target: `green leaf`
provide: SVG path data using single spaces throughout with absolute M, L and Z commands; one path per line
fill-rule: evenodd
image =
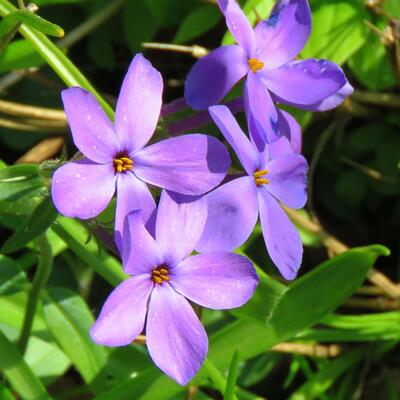
M 239 356 L 239 351 L 236 351 L 233 355 L 228 374 L 225 392 L 224 399 L 225 400 L 233 400 L 235 397 L 235 390 L 236 382 L 238 374 Z
M 91 92 L 97 99 L 109 117 L 113 119 L 114 113 L 108 104 L 99 94 L 79 70 L 59 48 L 55 45 L 43 34 L 23 24 L 18 31 L 29 41 L 35 49 L 49 65 L 68 86 L 79 86 Z M 17 10 L 15 7 L 6 0 L 0 0 L 0 15 L 3 17 Z
M 337 63 L 341 65 L 349 59 L 367 40 L 367 29 L 364 20 L 369 20 L 369 15 L 364 6 L 363 1 L 359 0 L 350 1 L 346 0 L 315 0 L 311 2 L 312 18 L 312 32 L 308 42 L 301 54 L 302 58 L 324 58 Z
M 56 219 L 58 214 L 53 204 L 51 197 L 48 196 L 38 205 L 20 229 L 3 244 L 1 251 L 7 254 L 22 249 L 25 245 L 48 229 Z
M 22 270 L 20 266 L 13 260 L 5 256 L 0 254 L 0 295 L 11 294 L 21 290 L 25 286 L 28 284 L 26 274 Z
M 7 46 L 4 50 L 0 55 L 0 73 L 7 72 L 11 70 L 25 69 L 39 66 L 43 64 L 43 60 L 32 47 L 32 45 L 26 40 L 15 40 L 7 45 Z
M 331 387 L 338 377 L 357 364 L 368 354 L 368 347 L 361 347 L 356 349 L 355 349 L 348 352 L 331 362 L 318 372 L 308 378 L 306 383 L 304 384 L 289 397 L 289 400 L 313 400 L 323 394 Z
M 209 357 L 219 367 L 226 367 L 226 361 L 235 350 L 240 348 L 240 359 L 247 359 L 262 353 L 277 343 L 290 339 L 303 330 L 322 320 L 325 316 L 333 311 L 349 297 L 361 284 L 365 278 L 367 273 L 379 255 L 387 255 L 388 251 L 385 247 L 374 245 L 368 247 L 352 249 L 324 263 L 296 281 L 284 293 L 271 314 L 271 310 L 267 307 L 263 318 L 261 310 L 257 312 L 254 320 L 246 319 L 235 321 L 210 337 L 210 344 Z M 267 303 L 269 294 L 265 293 Z
M 17 200 L 17 199 L 37 191 L 44 186 L 44 181 L 39 175 L 38 165 L 28 164 L 20 164 L 1 169 L 0 172 L 0 200 Z
M 163 28 L 172 26 L 181 22 L 186 14 L 190 12 L 196 5 L 196 0 L 186 0 L 183 2 L 180 0 L 143 0 L 151 14 L 152 17 L 156 22 L 158 26 Z
M 398 328 L 400 325 L 400 311 L 355 316 L 343 315 L 331 315 L 323 319 L 321 323 L 325 327 L 306 330 L 296 337 L 300 340 L 311 340 L 321 342 L 358 342 L 400 340 L 400 332 Z
M 0 38 L 4 37 L 12 31 L 19 23 L 24 23 L 33 28 L 45 34 L 57 37 L 64 37 L 64 30 L 59 26 L 50 22 L 31 12 L 27 10 L 18 10 L 5 16 L 0 23 Z
M 123 271 L 120 263 L 103 249 L 99 248 L 98 244 L 93 239 L 89 241 L 90 233 L 82 224 L 75 220 L 59 216 L 56 224 L 53 225 L 52 229 L 69 247 L 74 253 L 90 266 L 99 274 L 112 285 L 116 286 L 122 281 L 128 277 Z
M 15 391 L 24 399 L 29 400 L 46 400 L 51 398 L 44 387 L 25 362 L 15 345 L 7 339 L 7 338 L 0 330 L 0 368 L 3 372 L 7 380 Z
M 0 383 L 0 399 L 5 400 L 15 400 L 14 396 L 12 394 L 9 390 L 4 384 Z
M 142 43 L 152 40 L 156 34 L 159 28 L 158 22 L 153 17 L 147 3 L 143 0 L 138 0 L 133 2 L 131 1 L 127 3 L 124 10 L 123 19 L 125 38 L 127 43 L 132 51 L 133 52 L 137 52 L 142 50 Z
M 400 2 L 399 4 L 398 0 L 385 0 L 383 3 L 383 8 L 390 14 L 394 17 L 399 18 L 400 18 Z
M 349 60 L 349 66 L 356 77 L 366 88 L 373 90 L 381 90 L 389 88 L 396 84 L 396 79 L 385 47 L 376 33 L 370 32 L 365 43 Z
M 75 293 L 69 290 L 60 288 L 54 288 L 47 291 L 44 296 L 44 303 L 43 312 L 46 323 L 51 333 L 62 349 L 79 372 L 86 383 L 89 384 L 94 391 L 101 390 L 105 387 L 107 383 L 104 368 L 106 360 L 106 354 L 103 347 L 96 345 L 90 338 L 89 331 L 94 322 L 93 317 L 88 307 L 83 299 Z
M 180 25 L 178 30 L 174 38 L 174 43 L 184 43 L 188 42 L 197 37 L 207 32 L 211 29 L 217 24 L 221 17 L 219 10 L 213 5 L 204 5 L 196 9 L 186 16 Z

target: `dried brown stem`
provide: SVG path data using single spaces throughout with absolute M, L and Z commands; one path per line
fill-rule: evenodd
M 169 43 L 162 43 L 146 42 L 141 44 L 145 48 L 152 49 L 164 51 L 170 51 L 190 54 L 192 56 L 195 58 L 200 58 L 208 54 L 209 50 L 203 47 L 196 45 L 188 46 L 171 44 Z
M 64 122 L 66 125 L 66 117 L 65 112 L 61 110 L 39 107 L 4 100 L 0 100 L 0 112 L 13 116 L 29 118 L 45 120 L 51 120 Z
M 18 121 L 4 118 L 0 118 L 0 127 L 8 128 L 10 129 L 24 131 L 32 132 L 45 133 L 66 132 L 67 125 L 63 123 L 61 124 L 57 121 L 42 121 L 34 120 Z
M 281 343 L 271 348 L 271 351 L 278 352 L 294 354 L 299 354 L 307 356 L 325 358 L 333 358 L 339 356 L 343 351 L 341 346 L 337 344 L 326 345 L 314 344 L 287 343 L 286 343 Z
M 284 207 L 286 212 L 292 221 L 306 230 L 317 235 L 326 248 L 335 255 L 342 253 L 348 250 L 348 246 L 343 243 L 333 236 L 326 232 L 318 222 L 312 221 L 297 211 Z M 388 297 L 395 299 L 400 299 L 400 286 L 391 281 L 388 277 L 374 268 L 371 268 L 367 277 L 369 281 L 384 291 Z
M 370 298 L 352 297 L 345 302 L 344 305 L 345 306 L 353 308 L 360 308 L 372 310 L 377 311 L 392 311 L 400 309 L 400 304 L 399 300 L 389 299 L 385 297 L 379 297 L 371 299 Z
M 40 142 L 33 147 L 29 150 L 21 157 L 15 163 L 41 163 L 46 160 L 54 157 L 61 149 L 64 143 L 65 139 L 62 137 L 53 137 L 44 140 Z

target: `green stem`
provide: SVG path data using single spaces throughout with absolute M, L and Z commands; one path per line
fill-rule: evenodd
M 33 321 L 41 291 L 44 287 L 47 281 L 51 271 L 53 259 L 52 250 L 49 242 L 44 233 L 35 239 L 39 255 L 38 265 L 35 274 L 29 295 L 22 329 L 18 342 L 18 346 L 22 354 L 24 354 L 30 335 Z
M 47 63 L 57 74 L 64 82 L 68 86 L 79 86 L 91 92 L 96 97 L 103 108 L 110 118 L 113 118 L 114 112 L 108 104 L 93 87 L 86 78 L 64 53 L 43 34 L 23 24 L 19 27 L 19 31 L 32 45 Z M 6 0 L 0 0 L 0 15 L 3 17 L 17 10 L 13 5 Z
M 206 358 L 203 364 L 203 369 L 205 370 L 209 377 L 213 382 L 215 386 L 220 392 L 223 396 L 225 393 L 227 384 L 225 379 L 222 374 L 208 358 Z M 237 398 L 234 394 L 233 399 L 237 400 Z

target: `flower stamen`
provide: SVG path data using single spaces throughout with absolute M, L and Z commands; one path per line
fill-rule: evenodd
M 165 281 L 170 281 L 170 279 L 168 275 L 169 274 L 169 270 L 164 266 L 160 266 L 162 267 L 156 267 L 152 270 L 152 274 L 151 278 L 153 282 L 157 284 L 161 284 Z
M 256 171 L 253 175 L 257 186 L 259 187 L 265 184 L 269 184 L 270 182 L 268 179 L 264 178 L 263 177 L 270 171 L 266 170 L 261 170 L 260 171 Z
M 255 73 L 256 72 L 264 67 L 264 63 L 261 61 L 255 58 L 252 58 L 248 59 L 248 64 L 251 71 Z
M 125 156 L 117 156 L 117 157 L 113 159 L 113 163 L 115 172 L 120 173 L 130 170 L 132 170 L 133 166 L 133 161 L 129 158 Z

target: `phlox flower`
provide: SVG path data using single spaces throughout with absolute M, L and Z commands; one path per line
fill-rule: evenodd
M 259 22 L 254 30 L 235 0 L 218 0 L 219 6 L 225 17 L 228 28 L 238 44 L 222 46 L 197 61 L 188 75 L 185 87 L 185 98 L 193 109 L 204 109 L 219 103 L 238 81 L 246 76 L 244 87 L 244 102 L 247 118 L 252 127 L 253 131 L 258 130 L 261 137 L 269 144 L 281 136 L 277 126 L 278 113 L 273 102 L 284 103 L 301 109 L 322 111 L 338 106 L 353 90 L 340 67 L 332 62 L 321 59 L 294 60 L 306 43 L 311 31 L 311 13 L 307 0 L 278 0 L 268 20 Z
M 246 258 L 236 254 L 220 251 L 190 256 L 202 233 L 207 216 L 207 209 L 204 196 L 194 199 L 163 190 L 161 197 L 156 218 L 155 235 L 150 234 L 144 225 L 139 211 L 133 211 L 126 217 L 123 234 L 122 257 L 125 272 L 132 276 L 115 288 L 106 301 L 96 322 L 91 330 L 91 337 L 97 343 L 109 346 L 121 346 L 130 344 L 145 328 L 147 348 L 153 361 L 160 369 L 183 386 L 196 374 L 205 358 L 208 350 L 208 339 L 204 329 L 187 299 L 204 307 L 215 309 L 228 309 L 241 306 L 251 297 L 258 283 L 258 278 L 252 263 Z
M 202 252 L 212 251 L 216 249 L 230 251 L 242 245 L 248 238 L 253 230 L 259 215 L 264 239 L 270 257 L 285 279 L 291 280 L 295 278 L 301 263 L 303 250 L 301 240 L 298 232 L 281 207 L 279 201 L 291 208 L 302 208 L 306 202 L 306 175 L 308 168 L 307 162 L 304 157 L 293 151 L 286 136 L 267 146 L 261 152 L 253 141 L 249 140 L 239 126 L 229 109 L 224 105 L 209 107 L 210 114 L 226 139 L 230 144 L 238 157 L 245 171 L 245 176 L 234 179 L 216 189 L 205 196 L 208 204 L 208 214 L 205 228 L 196 250 Z
M 59 212 L 67 216 L 85 219 L 94 217 L 104 210 L 116 191 L 117 195 L 116 221 L 117 243 L 119 243 L 124 217 L 132 209 L 141 209 L 143 217 L 146 221 L 155 210 L 155 203 L 146 183 L 187 195 L 198 195 L 208 191 L 220 183 L 229 168 L 230 162 L 229 154 L 221 142 L 210 136 L 199 134 L 190 134 L 165 140 L 146 146 L 153 134 L 159 117 L 162 101 L 163 82 L 160 73 L 139 53 L 133 60 L 123 82 L 117 104 L 114 124 L 110 121 L 92 94 L 79 87 L 70 88 L 62 92 L 62 98 L 75 145 L 85 155 L 84 159 L 69 162 L 61 167 L 54 173 L 52 181 L 52 195 L 54 203 Z

